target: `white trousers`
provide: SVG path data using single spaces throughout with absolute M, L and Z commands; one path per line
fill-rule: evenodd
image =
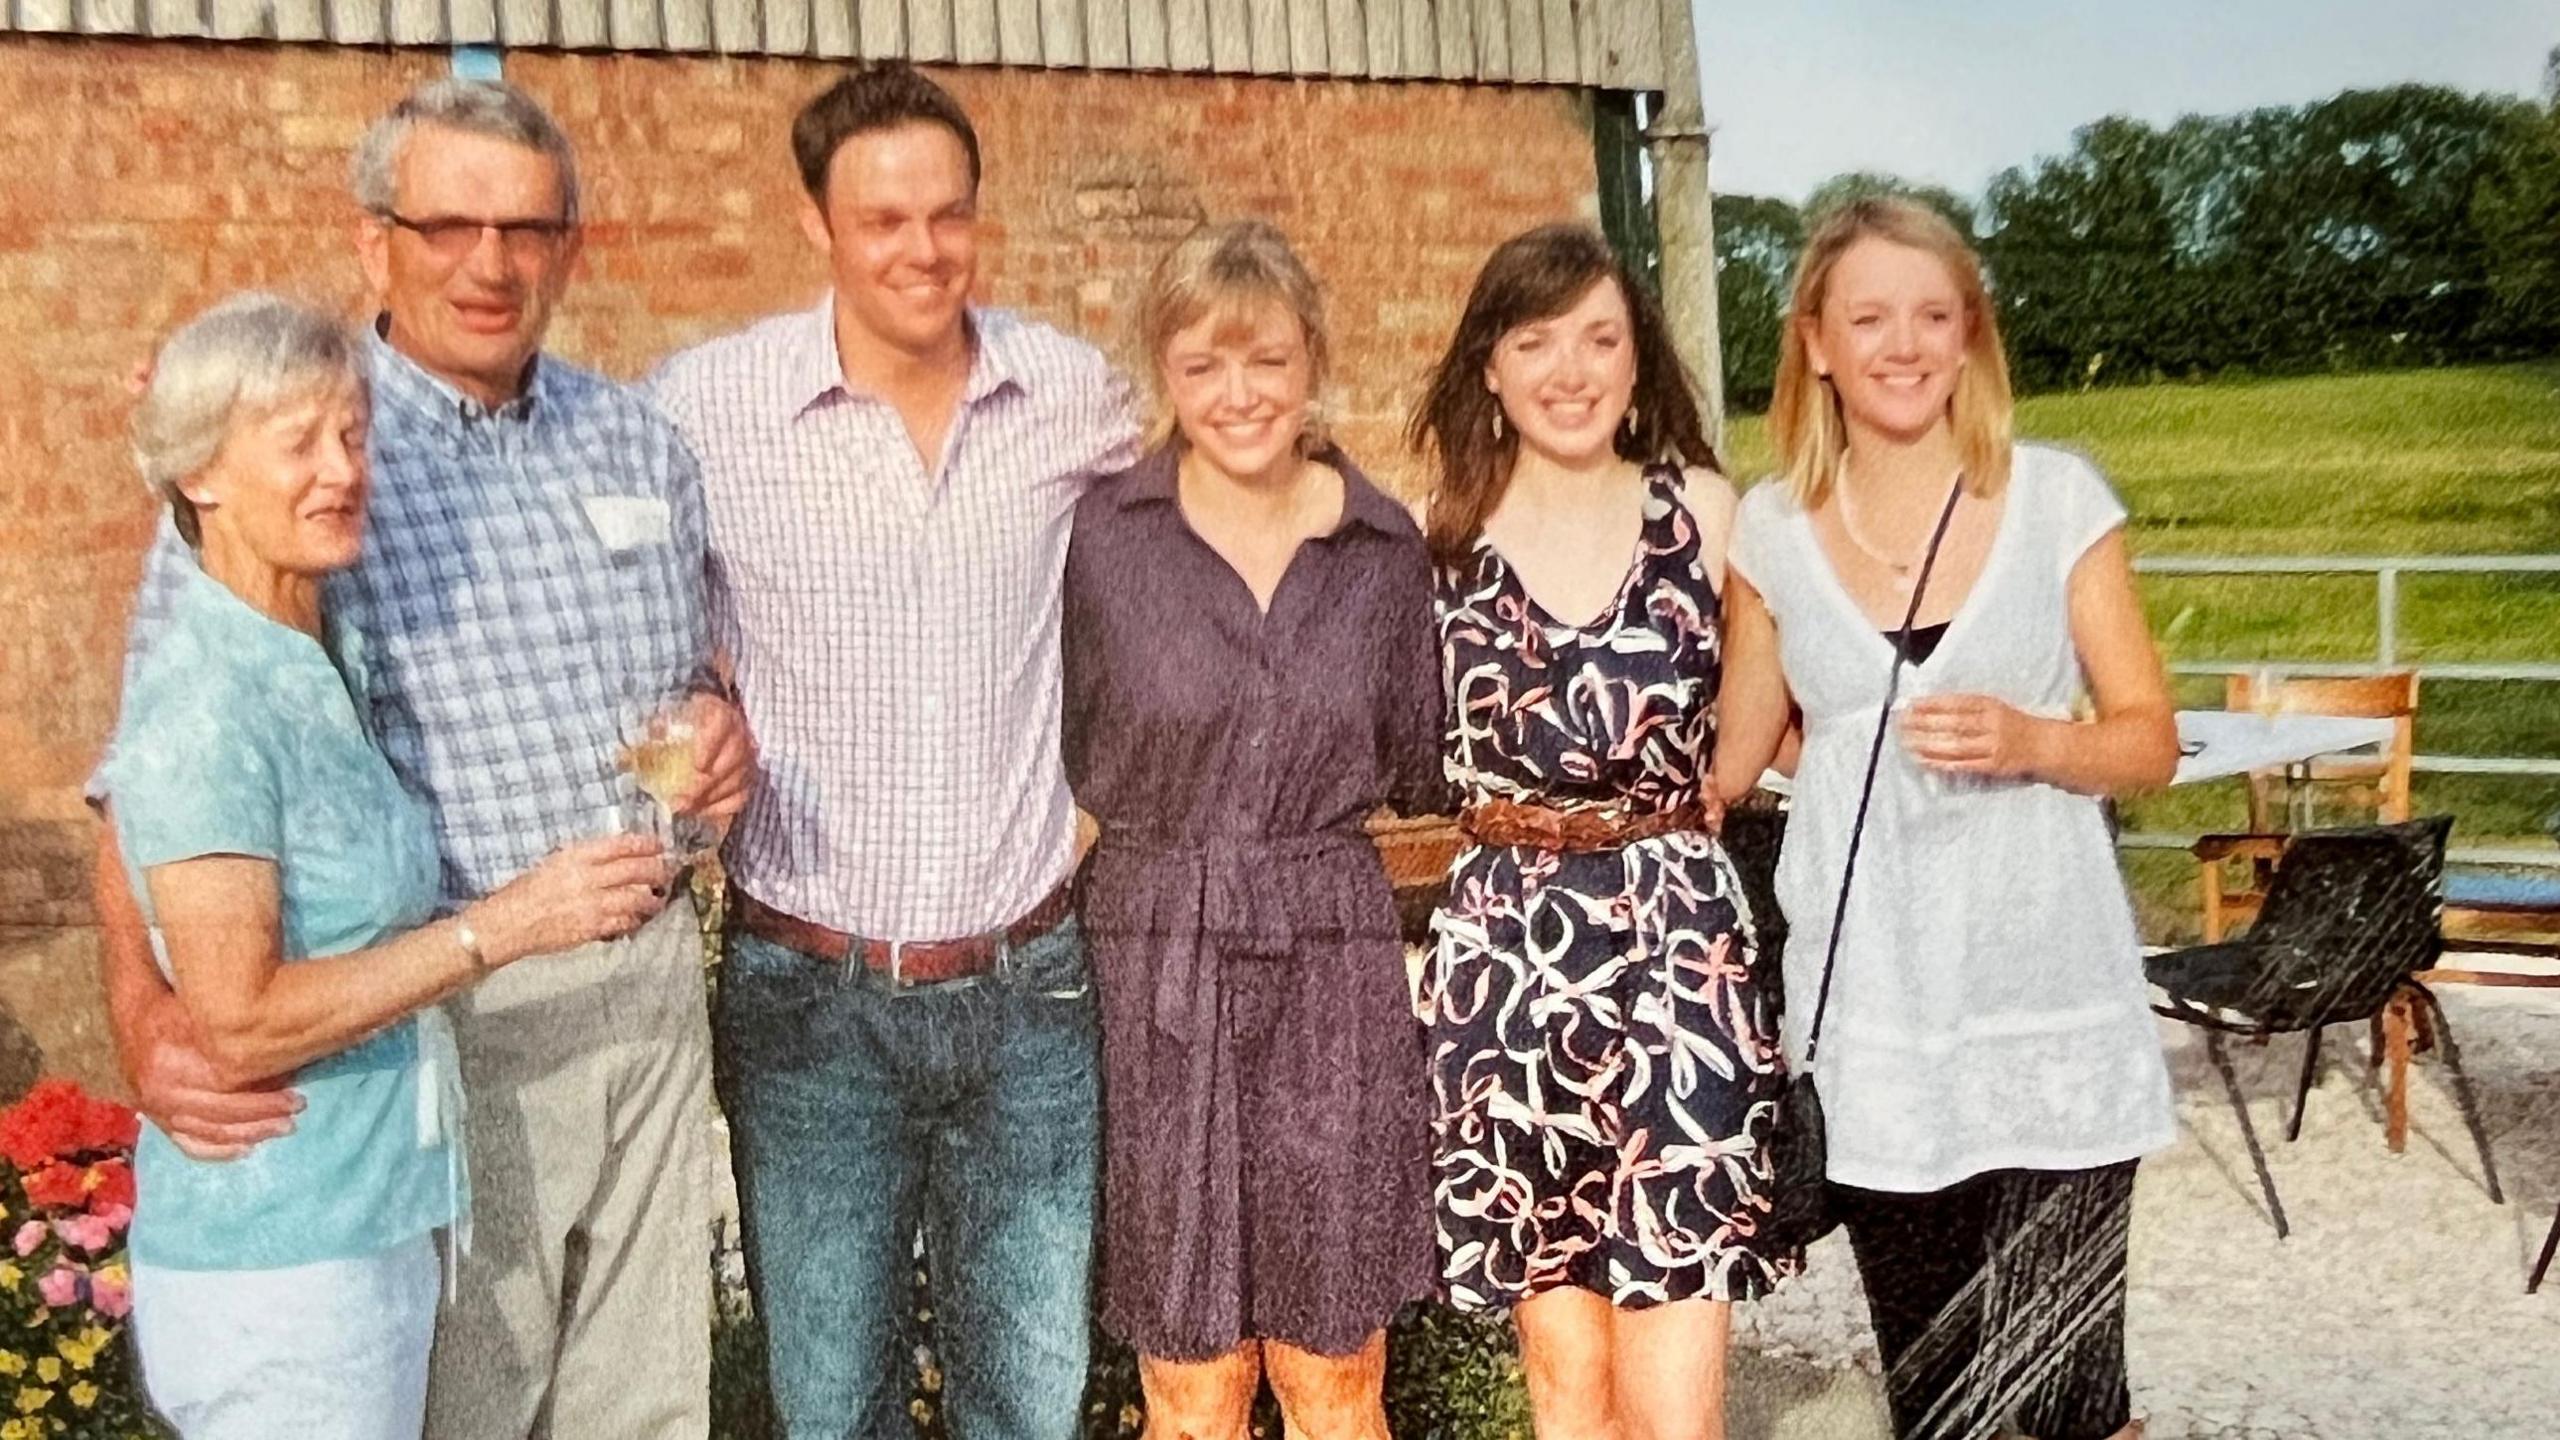
M 438 1257 L 432 1237 L 423 1236 L 375 1256 L 270 1269 L 206 1271 L 133 1267 L 134 1330 L 149 1398 L 185 1440 L 417 1440 L 422 1431 L 427 1373 L 440 1287 Z

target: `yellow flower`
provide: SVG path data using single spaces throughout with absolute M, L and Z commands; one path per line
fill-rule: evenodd
M 22 1415 L 32 1414 L 44 1408 L 51 1401 L 54 1392 L 49 1389 L 34 1387 L 20 1387 L 16 1397 L 16 1406 Z
M 38 1380 L 47 1385 L 59 1383 L 62 1372 L 61 1360 L 53 1356 L 42 1356 L 34 1363 Z
M 86 1371 L 92 1367 L 96 1358 L 98 1347 L 85 1343 L 85 1337 L 65 1336 L 58 1339 L 55 1344 L 56 1352 L 77 1371 Z
M 17 1290 L 22 1288 L 24 1275 L 21 1269 L 13 1263 L 0 1262 L 0 1289 Z
M 67 1394 L 77 1408 L 88 1409 L 94 1405 L 100 1394 L 98 1386 L 91 1382 L 81 1381 L 72 1385 Z
M 10 1419 L 0 1425 L 0 1440 L 38 1440 L 38 1432 L 30 1428 L 31 1422 L 23 1419 Z
M 21 1353 L 13 1350 L 0 1350 L 0 1376 L 15 1377 L 23 1374 L 26 1368 L 26 1359 Z

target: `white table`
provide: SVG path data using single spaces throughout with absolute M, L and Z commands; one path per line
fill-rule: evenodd
M 2394 722 L 2357 715 L 2263 715 L 2247 710 L 2179 710 L 2179 772 L 2167 784 L 2185 784 L 2282 766 L 2306 766 L 2319 757 L 2391 744 Z M 1793 794 L 1796 785 L 1775 770 L 1761 774 L 1761 788 L 1773 794 Z
M 2244 711 L 2188 710 L 2175 715 L 2182 753 L 2172 784 L 2181 784 L 2306 763 L 2318 757 L 2391 745 L 2395 735 L 2395 721 L 2389 718 L 2350 717 L 2303 713 L 2258 714 Z
M 2395 722 L 2388 718 L 2349 717 L 2302 713 L 2259 714 L 2243 711 L 2187 710 L 2175 713 L 2181 753 L 2172 784 L 2183 784 L 2243 774 L 2255 770 L 2304 765 L 2317 757 L 2387 745 L 2394 740 Z M 1762 776 L 1759 786 L 1783 797 L 1792 793 L 1790 779 L 1771 769 Z

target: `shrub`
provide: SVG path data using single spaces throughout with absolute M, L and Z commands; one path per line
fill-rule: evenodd
M 68 1080 L 48 1079 L 0 1114 L 0 1311 L 0 1440 L 143 1440 L 163 1434 L 132 1386 L 125 1321 L 131 1303 L 124 1239 L 136 1198 L 130 1158 L 139 1123 L 130 1108 L 89 1097 Z

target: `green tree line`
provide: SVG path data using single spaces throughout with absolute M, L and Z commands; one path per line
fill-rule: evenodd
M 2070 151 L 2001 172 L 1979 200 L 1874 174 L 1848 174 L 1822 185 L 1801 205 L 1754 195 L 1718 195 L 1715 206 L 1727 398 L 1739 410 L 1768 403 L 1792 268 L 1809 224 L 1842 201 L 1879 192 L 1911 195 L 1949 215 L 1983 251 L 2019 388 L 2028 391 L 2240 373 L 2299 373 L 2512 358 L 2560 350 L 2560 49 L 2554 49 L 2541 102 L 2417 85 L 2347 92 L 2307 105 L 2184 118 L 2164 128 L 2116 115 L 2081 128 Z

